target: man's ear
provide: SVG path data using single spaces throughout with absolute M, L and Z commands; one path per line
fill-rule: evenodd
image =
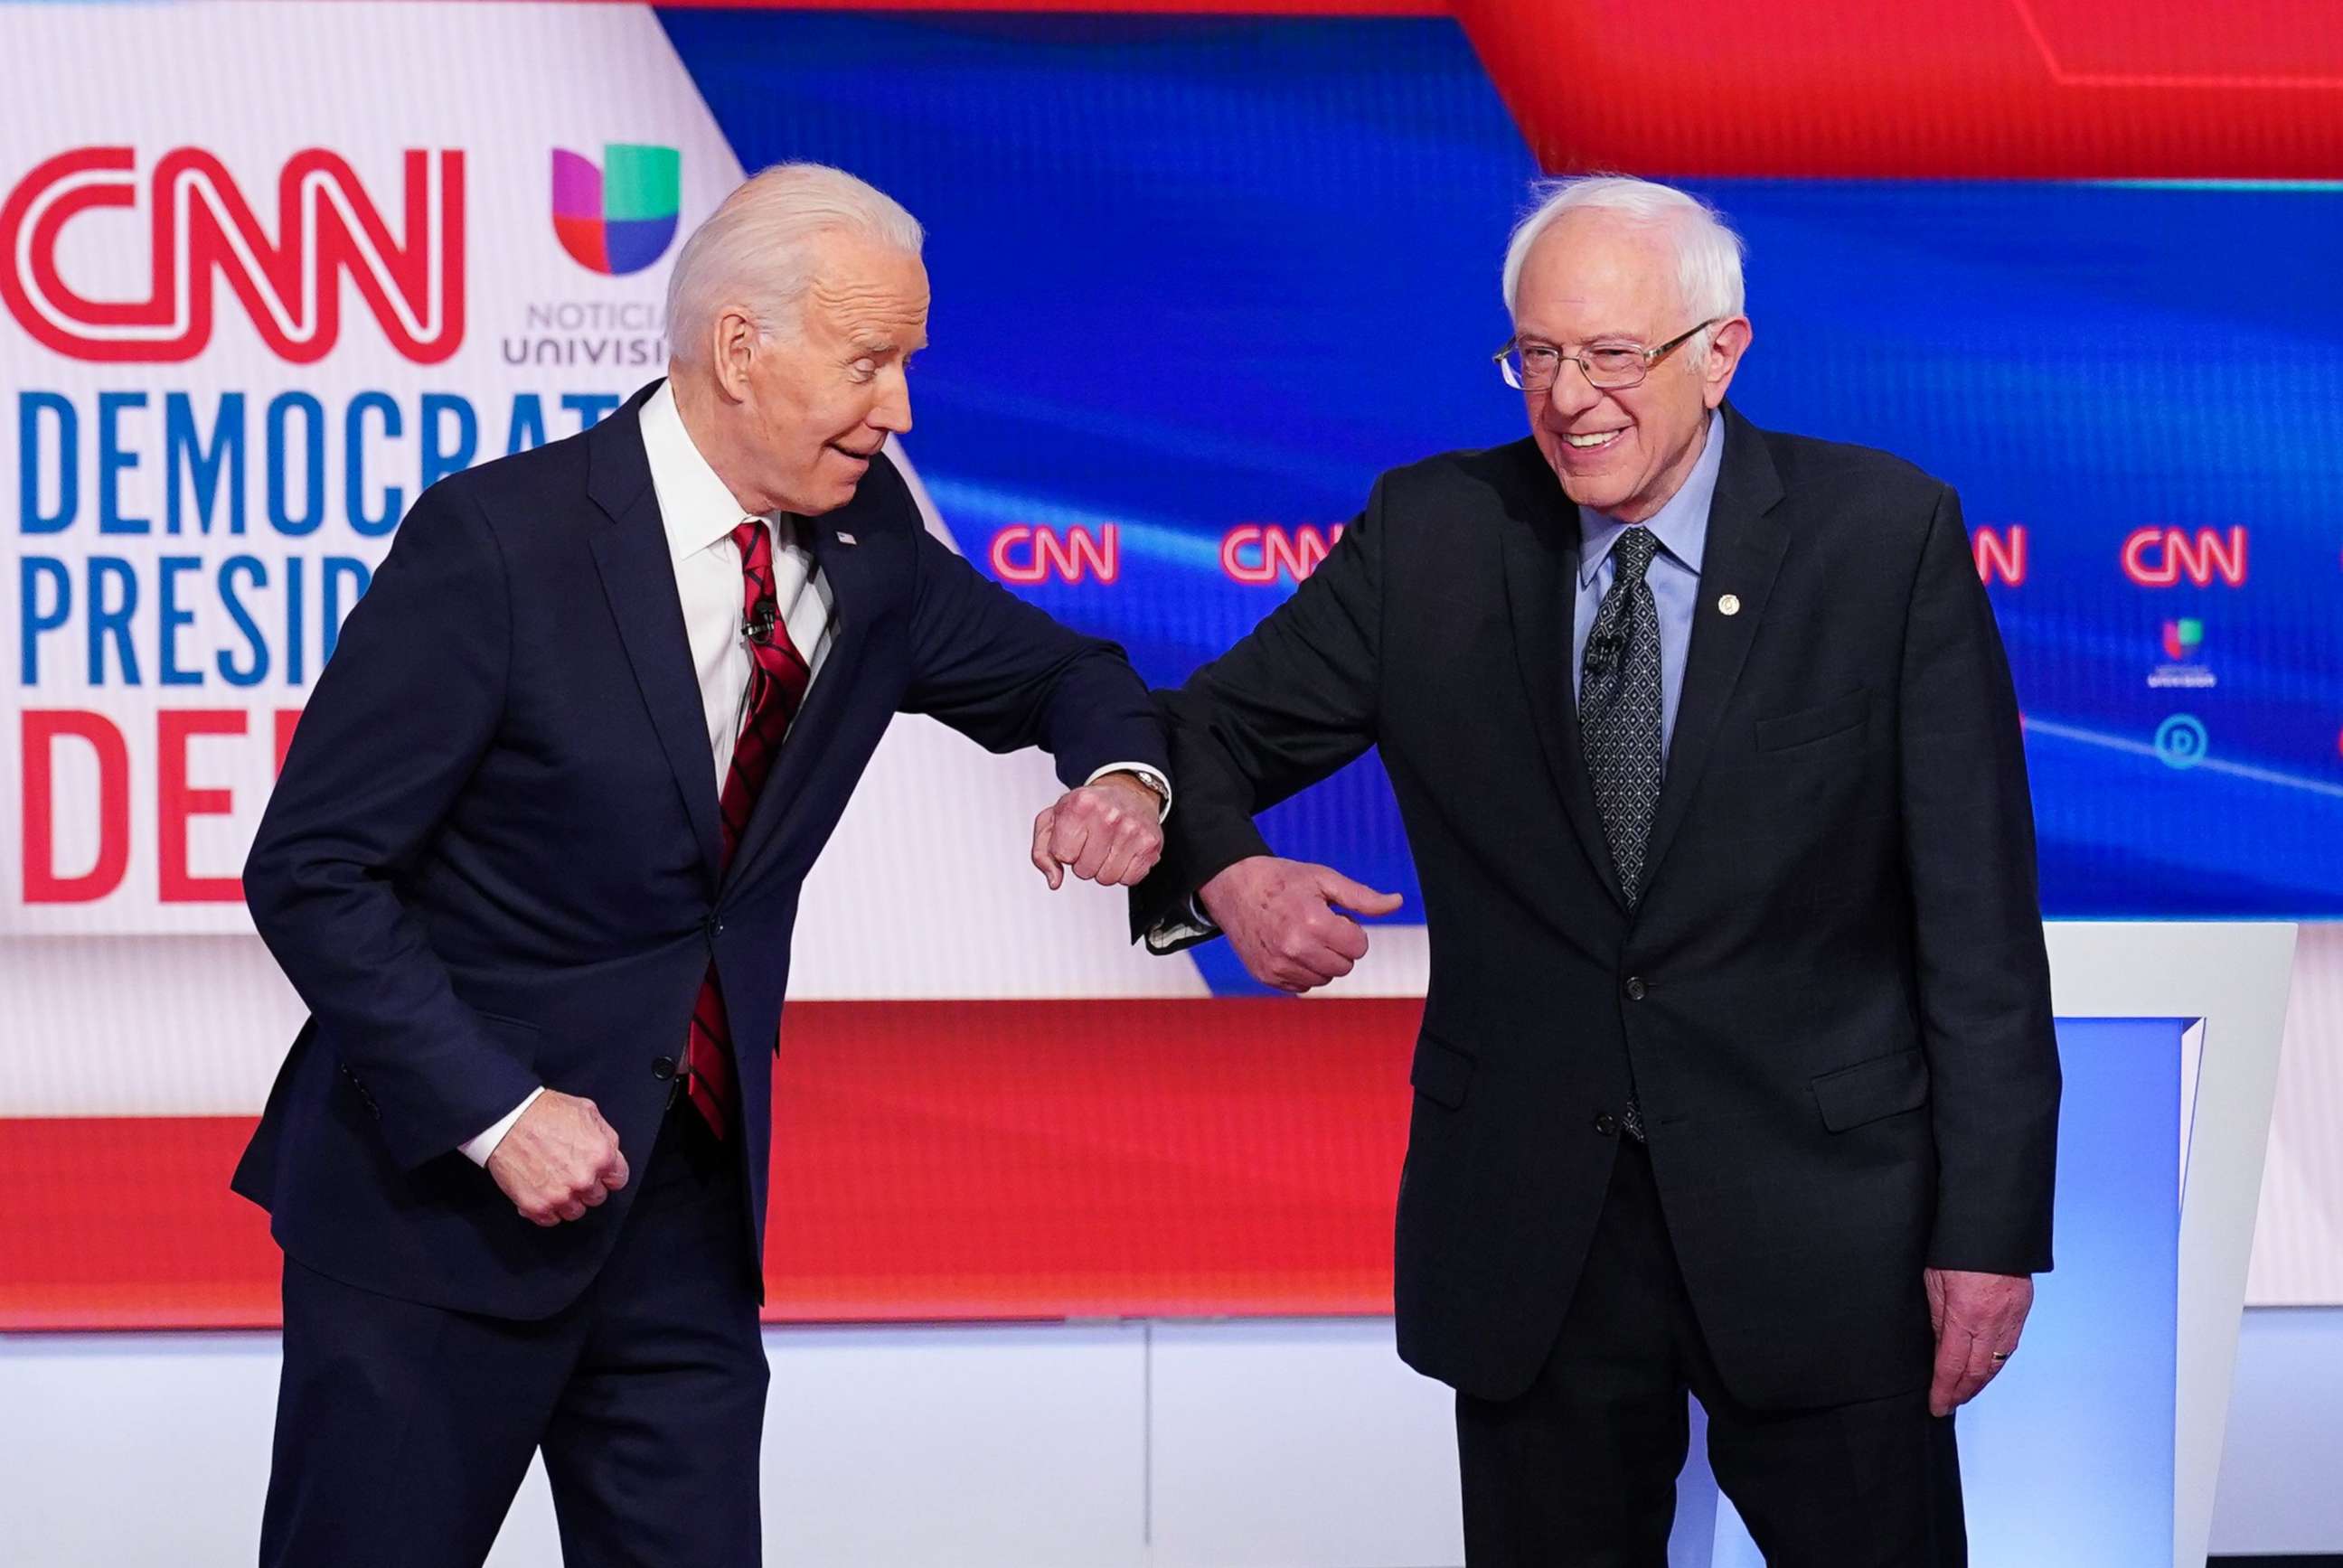
M 1724 400 L 1742 357 L 1754 337 L 1754 327 L 1745 317 L 1735 317 L 1719 326 L 1712 335 L 1704 369 L 1704 396 L 1706 406 L 1713 410 Z
M 745 307 L 735 306 L 719 309 L 710 328 L 711 359 L 717 384 L 728 399 L 736 403 L 747 401 L 751 392 L 751 368 L 763 342 L 762 329 Z

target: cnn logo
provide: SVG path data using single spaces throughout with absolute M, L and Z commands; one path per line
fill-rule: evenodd
M 2144 587 L 2174 587 L 2184 579 L 2197 587 L 2209 587 L 2217 578 L 2233 588 L 2242 585 L 2247 578 L 2247 529 L 2235 526 L 2225 532 L 2203 528 L 2193 532 L 2172 527 L 2149 527 L 2136 530 L 2126 540 L 2120 556 L 2124 571 L 2132 582 Z
M 2020 524 L 2005 528 L 1979 528 L 1974 531 L 1971 542 L 1976 570 L 1981 581 L 1990 587 L 1997 581 L 2012 588 L 2024 586 L 2027 576 L 2027 529 Z
M 179 148 L 163 156 L 142 186 L 130 147 L 90 147 L 62 154 L 34 168 L 0 206 L 0 296 L 23 328 L 45 347 L 72 358 L 106 362 L 182 362 L 200 355 L 211 342 L 216 296 L 223 281 L 273 353 L 304 365 L 323 358 L 338 342 L 343 278 L 347 277 L 397 352 L 417 364 L 437 364 L 455 354 L 464 337 L 464 154 L 407 150 L 398 232 L 394 231 L 346 161 L 325 149 L 306 149 L 287 161 L 278 176 L 274 238 L 218 159 L 200 148 Z M 137 213 L 144 206 L 149 241 L 147 293 L 144 299 L 93 300 L 66 282 L 57 262 L 61 236 L 74 221 L 107 209 Z
M 1272 525 L 1242 524 L 1224 534 L 1219 556 L 1223 575 L 1237 582 L 1258 585 L 1276 582 L 1282 575 L 1297 583 L 1308 578 L 1343 534 L 1341 524 L 1325 530 L 1306 525 L 1292 529 Z
M 1031 586 L 1056 580 L 1077 585 L 1089 577 L 1102 584 L 1114 584 L 1120 577 L 1120 527 L 1111 523 L 1097 528 L 1079 527 L 1060 529 L 1020 524 L 1002 528 L 992 538 L 989 554 L 993 573 L 1002 582 Z

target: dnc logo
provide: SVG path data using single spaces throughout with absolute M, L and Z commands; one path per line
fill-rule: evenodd
M 669 147 L 613 143 L 604 147 L 604 167 L 599 168 L 588 157 L 558 147 L 552 152 L 552 214 L 555 231 L 566 252 L 581 265 L 605 276 L 624 276 L 643 270 L 663 256 L 675 234 L 679 208 L 679 150 Z

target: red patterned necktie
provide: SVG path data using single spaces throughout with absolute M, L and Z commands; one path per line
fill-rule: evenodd
M 740 556 L 743 572 L 744 625 L 752 658 L 746 712 L 719 800 L 723 863 L 728 870 L 758 798 L 778 756 L 788 727 L 803 699 L 810 678 L 809 666 L 791 640 L 775 597 L 770 530 L 761 519 L 745 519 L 729 535 Z M 717 970 L 712 959 L 695 1004 L 689 1027 L 688 1093 L 719 1139 L 727 1135 L 737 1090 L 730 1036 Z

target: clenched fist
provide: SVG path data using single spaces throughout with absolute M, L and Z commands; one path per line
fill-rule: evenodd
M 498 1143 L 487 1162 L 487 1170 L 523 1217 L 544 1228 L 578 1219 L 627 1184 L 629 1171 L 616 1133 L 591 1101 L 548 1090 L 538 1096 Z
M 1053 890 L 1061 886 L 1065 871 L 1105 886 L 1135 886 L 1154 867 L 1161 853 L 1161 802 L 1154 791 L 1130 774 L 1117 772 L 1071 791 L 1038 816 L 1034 823 L 1031 859 Z
M 1377 916 L 1392 913 L 1403 902 L 1401 895 L 1375 891 L 1324 866 L 1259 855 L 1236 861 L 1202 886 L 1198 896 L 1205 910 L 1226 935 L 1254 980 L 1297 995 L 1348 974 L 1370 947 L 1364 929 L 1341 910 Z

